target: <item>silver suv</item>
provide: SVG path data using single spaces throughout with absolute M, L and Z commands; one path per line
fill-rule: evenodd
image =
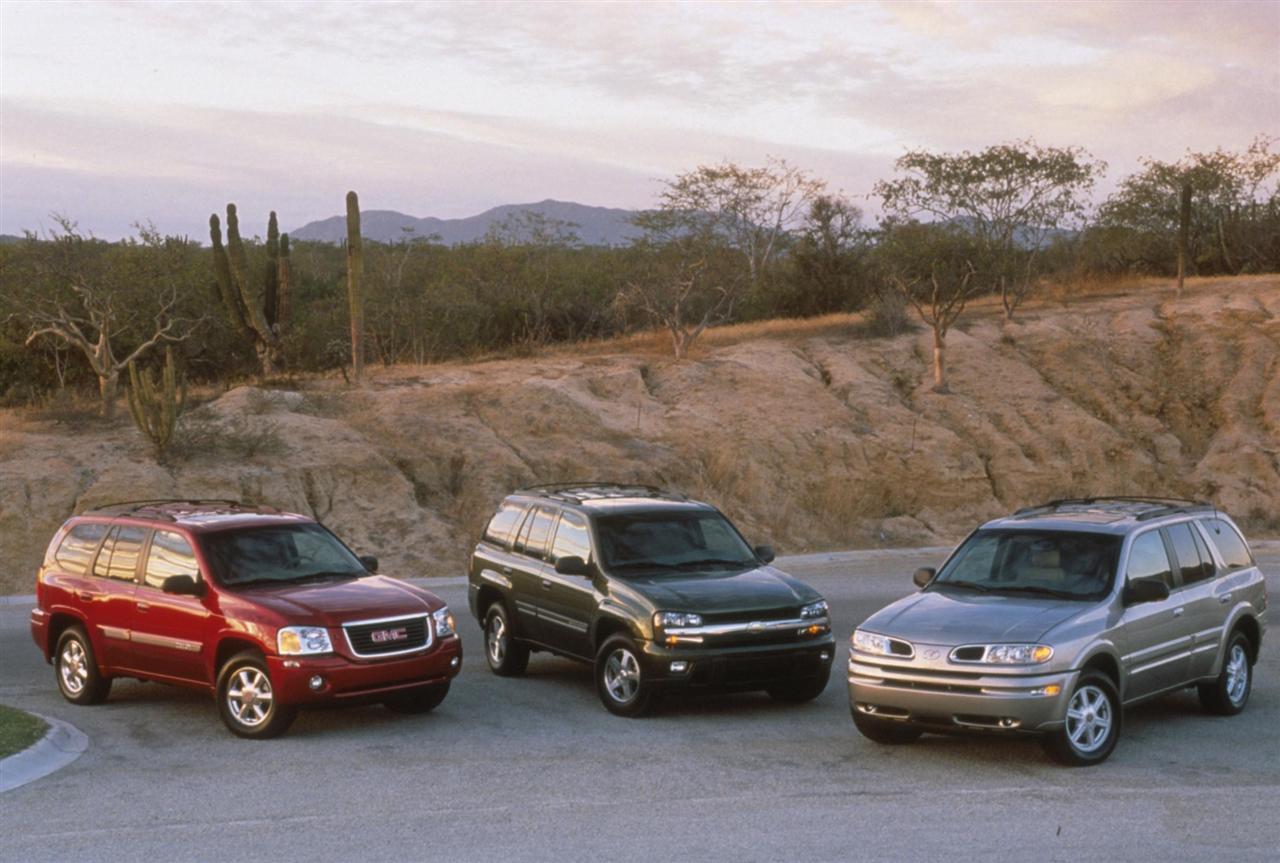
M 1109 757 L 1119 739 L 1123 707 L 1194 684 L 1205 709 L 1224 716 L 1242 712 L 1250 696 L 1253 669 L 1264 634 L 1267 602 L 1264 579 L 1235 523 L 1209 503 L 1144 498 L 1095 498 L 1056 501 L 987 523 L 969 536 L 938 570 L 920 569 L 913 578 L 920 591 L 875 613 L 854 631 L 847 676 L 853 721 L 863 735 L 882 744 L 908 743 L 927 731 L 1039 732 L 1051 757 L 1070 765 L 1096 764 Z

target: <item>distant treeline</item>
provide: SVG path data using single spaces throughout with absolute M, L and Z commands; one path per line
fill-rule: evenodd
M 899 160 L 896 176 L 876 186 L 886 216 L 869 226 L 851 201 L 830 193 L 819 178 L 778 160 L 756 169 L 727 164 L 700 167 L 669 181 L 656 209 L 640 217 L 644 237 L 623 248 L 584 246 L 567 223 L 521 215 L 480 242 L 449 247 L 422 238 L 396 244 L 364 241 L 365 344 L 368 363 L 417 363 L 615 335 L 657 326 L 691 342 L 703 327 L 723 322 L 816 315 L 905 302 L 889 285 L 927 284 L 940 232 L 949 236 L 948 252 L 985 292 L 1008 293 L 1016 282 L 1032 293 L 1044 281 L 1129 273 L 1174 275 L 1182 230 L 1188 275 L 1280 271 L 1280 200 L 1273 140 L 1261 138 L 1247 152 L 1190 154 L 1178 163 L 1148 162 L 1095 210 L 1085 208 L 1094 179 L 1106 168 L 1078 149 L 1053 150 L 1024 141 L 963 154 L 911 153 Z M 0 405 L 37 402 L 53 389 L 99 385 L 88 354 L 44 324 L 61 314 L 62 325 L 79 327 L 85 341 L 123 359 L 174 320 L 182 325 L 168 330 L 190 380 L 223 381 L 261 373 L 259 360 L 220 292 L 212 249 L 186 238 L 165 237 L 144 226 L 133 239 L 111 243 L 84 236 L 67 220 L 57 232 L 0 245 Z M 346 250 L 340 245 L 288 241 L 288 330 L 281 333 L 284 371 L 319 371 L 343 368 L 351 361 Z M 265 241 L 244 240 L 244 258 L 251 273 L 276 266 Z M 268 213 L 244 214 L 247 226 L 266 225 Z M 139 361 L 157 363 L 163 351 L 148 351 Z M 105 319 L 109 337 L 98 338 Z

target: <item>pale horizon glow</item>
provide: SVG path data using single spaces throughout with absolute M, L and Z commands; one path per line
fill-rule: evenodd
M 1141 156 L 1175 160 L 1187 150 L 1242 149 L 1259 133 L 1280 135 L 1280 2 L 1104 3 L 612 3 L 4 3 L 0 8 L 0 233 L 47 229 L 55 211 L 105 239 L 129 235 L 135 221 L 204 240 L 208 215 L 234 200 L 252 225 L 274 208 L 286 229 L 341 213 L 346 189 L 360 191 L 362 207 L 449 218 L 473 215 L 492 206 L 552 199 L 638 209 L 652 205 L 661 178 L 722 158 L 757 165 L 769 155 L 785 157 L 858 200 L 906 149 L 959 150 L 1030 137 L 1046 145 L 1080 145 L 1110 164 L 1103 192 L 1136 167 Z

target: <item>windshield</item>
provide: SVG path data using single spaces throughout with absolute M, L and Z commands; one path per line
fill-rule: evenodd
M 219 581 L 226 586 L 268 582 L 297 582 L 311 580 L 354 578 L 367 574 L 361 562 L 328 530 L 316 523 L 306 523 L 227 531 L 206 535 L 202 540 L 206 555 Z
M 971 535 L 951 558 L 931 585 L 987 592 L 1036 594 L 1071 599 L 1100 599 L 1110 591 L 1121 538 L 1104 534 L 1062 531 L 1014 530 L 984 530 Z
M 713 511 L 608 516 L 598 519 L 598 535 L 603 564 L 611 571 L 656 569 L 731 568 L 749 568 L 759 565 L 753 552 L 724 517 Z

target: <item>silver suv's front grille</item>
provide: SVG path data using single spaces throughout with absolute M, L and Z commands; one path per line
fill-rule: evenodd
M 359 657 L 375 658 L 409 653 L 422 650 L 430 646 L 433 637 L 427 613 L 419 615 L 354 621 L 343 624 L 342 628 L 352 653 Z

